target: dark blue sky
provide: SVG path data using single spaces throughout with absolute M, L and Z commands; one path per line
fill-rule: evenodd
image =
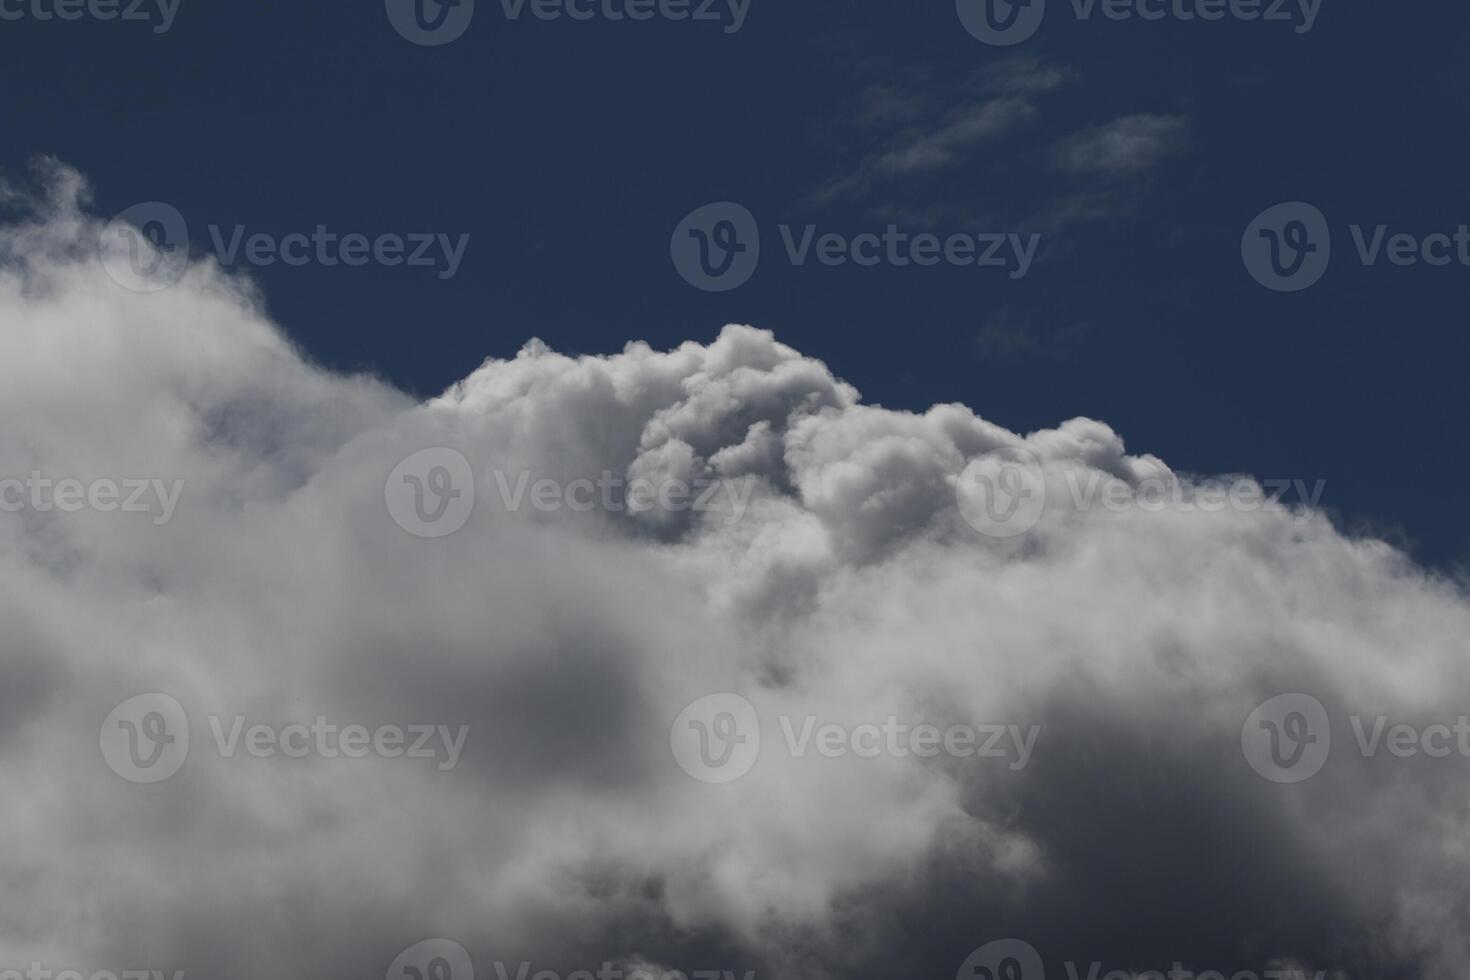
M 1465 46 L 1470 9 L 1461 3 L 1394 5 L 1325 0 L 1311 32 L 1280 23 L 1079 20 L 1068 0 L 1054 0 L 1036 37 L 1005 50 L 980 43 L 963 28 L 953 4 L 753 2 L 740 32 L 709 23 L 508 20 L 499 3 L 482 0 L 465 35 L 444 47 L 416 47 L 393 30 L 381 2 L 272 6 L 228 0 L 183 0 L 170 31 L 156 35 L 147 23 L 37 20 L 28 0 L 2 0 L 21 19 L 0 21 L 0 170 L 17 177 L 37 154 L 54 154 L 92 179 L 102 214 L 154 199 L 177 205 L 206 249 L 208 224 L 266 232 L 469 233 L 461 270 L 447 282 L 426 269 L 276 267 L 256 270 L 273 315 L 313 357 L 336 368 L 373 370 L 418 393 L 431 393 L 536 335 L 564 351 L 608 352 L 635 338 L 660 346 L 712 338 L 724 322 L 752 322 L 827 363 L 876 403 L 913 409 L 955 400 L 1022 432 L 1083 414 L 1113 424 L 1135 452 L 1153 452 L 1180 470 L 1328 481 L 1322 500 L 1352 523 L 1402 529 L 1420 558 L 1455 564 L 1470 551 L 1467 486 L 1464 304 L 1470 267 L 1363 267 L 1347 228 L 1354 223 L 1422 236 L 1468 223 Z M 1044 234 L 1037 260 L 1024 279 L 956 267 L 793 267 L 782 254 L 780 223 L 858 234 L 896 222 L 907 232 L 1005 231 Z M 703 293 L 684 282 L 669 259 L 670 233 L 690 210 L 723 199 L 749 207 L 763 230 L 763 259 L 751 281 L 727 293 Z M 1333 229 L 1333 263 L 1318 285 L 1291 295 L 1263 289 L 1241 263 L 1241 234 L 1262 209 L 1297 199 L 1320 207 Z

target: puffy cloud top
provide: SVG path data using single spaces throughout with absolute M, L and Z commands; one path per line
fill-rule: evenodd
M 384 382 L 313 367 L 273 326 L 249 283 L 198 259 L 169 290 L 133 293 L 105 273 L 81 177 L 54 165 L 41 195 L 5 192 L 14 219 L 0 234 L 0 490 L 0 771 L 4 777 L 0 967 L 184 970 L 199 977 L 378 977 L 402 950 L 431 935 L 462 942 L 483 978 L 500 962 L 568 972 L 609 961 L 790 976 L 952 975 L 973 948 L 1003 936 L 1029 940 L 1059 974 L 1063 960 L 1121 969 L 1258 970 L 1286 962 L 1354 977 L 1457 976 L 1467 955 L 1466 758 L 1360 752 L 1353 721 L 1451 725 L 1470 705 L 1465 594 L 1378 541 L 1345 537 L 1319 514 L 1266 501 L 1205 507 L 1201 488 L 1089 418 L 1022 436 L 952 404 L 915 414 L 868 405 L 822 363 L 747 325 L 664 352 L 635 341 L 613 356 L 566 357 L 533 340 L 512 360 L 489 360 L 437 398 L 419 404 Z M 250 724 L 429 725 L 467 732 L 457 759 L 223 751 L 237 716 Z M 147 786 L 118 777 L 99 752 L 99 726 L 117 704 L 147 691 L 175 697 L 189 719 L 189 758 L 172 778 Z M 1328 713 L 1333 754 L 1317 775 L 1293 785 L 1261 777 L 1242 750 L 1242 727 L 1260 702 L 1287 692 L 1312 694 Z M 434 539 L 406 532 L 387 504 L 399 463 L 426 448 L 457 451 L 472 467 L 474 506 L 456 532 Z M 714 694 L 737 695 L 754 710 L 759 749 L 737 780 L 695 779 L 678 747 L 681 711 Z M 965 515 L 994 502 L 985 459 L 1029 464 L 1046 507 L 1023 534 L 983 535 Z M 143 484 L 147 512 L 31 497 L 40 480 Z M 891 732 L 999 729 L 1006 752 L 893 750 Z M 879 730 L 880 751 L 819 752 L 819 727 Z

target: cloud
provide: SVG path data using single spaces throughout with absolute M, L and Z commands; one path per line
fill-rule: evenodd
M 872 84 L 865 90 L 859 110 L 851 123 L 867 149 L 847 171 L 825 182 L 812 196 L 813 203 L 826 204 L 836 200 L 862 198 L 881 185 L 900 179 L 962 166 L 982 145 L 1005 136 L 1037 116 L 1038 98 L 1067 84 L 1072 75 L 1067 69 L 1026 58 L 1005 59 L 942 95 L 926 80 L 899 76 Z
M 875 219 L 917 228 L 983 224 L 1059 235 L 1075 228 L 1132 214 L 1149 193 L 1144 178 L 1189 148 L 1189 117 L 1179 114 L 1132 114 L 1059 138 L 1051 120 L 1067 117 L 1068 96 L 1079 76 L 1073 69 L 1031 57 L 1005 58 L 957 83 L 941 83 L 925 73 L 886 69 L 884 78 L 867 86 L 854 113 L 837 125 L 842 161 L 803 202 L 812 208 L 862 207 Z
M 1133 175 L 1152 169 L 1167 157 L 1181 152 L 1187 147 L 1188 119 L 1180 115 L 1135 114 L 1119 118 L 1103 125 L 1090 128 L 1068 138 L 1057 147 L 1055 158 L 1058 168 L 1070 174 Z
M 829 977 L 950 976 L 974 947 L 1003 936 L 1030 940 L 1050 963 L 1100 960 L 1117 969 L 1263 969 L 1277 959 L 1360 977 L 1455 977 L 1466 954 L 1465 759 L 1363 759 L 1342 751 L 1311 781 L 1288 787 L 1260 778 L 1241 755 L 1241 726 L 1256 704 L 1280 692 L 1311 691 L 1332 710 L 1338 747 L 1352 745 L 1347 713 L 1453 719 L 1470 701 L 1470 608 L 1463 593 L 1377 540 L 1354 539 L 1286 507 L 1144 510 L 1075 507 L 1069 487 L 1097 479 L 1126 488 L 1177 479 L 1162 460 L 1130 452 L 1107 424 L 1082 418 L 1022 436 L 951 403 L 913 414 L 870 405 L 822 363 L 749 326 L 727 326 L 713 342 L 570 358 L 533 341 L 512 360 L 489 360 L 440 396 L 418 404 L 382 381 L 315 368 L 272 326 L 248 284 L 201 260 L 172 288 L 146 295 L 122 289 L 103 271 L 80 177 L 52 164 L 45 193 L 0 234 L 0 460 L 6 477 L 184 479 L 176 516 L 161 527 L 139 513 L 0 512 L 0 669 L 3 878 L 15 899 L 0 914 L 0 966 L 172 970 L 227 980 L 258 976 L 377 977 L 408 946 L 434 935 L 462 942 L 483 978 L 499 963 L 565 972 L 615 962 Z M 215 748 L 210 717 L 470 727 L 462 762 L 449 772 L 414 758 L 226 758 Z M 784 749 L 781 717 L 825 722 L 1041 725 L 1029 764 L 958 755 L 796 756 Z M 754 481 L 742 520 L 720 511 L 505 508 L 487 473 L 525 471 L 559 483 L 611 474 Z M 434 446 L 459 450 L 481 476 L 473 515 L 457 533 L 431 541 L 404 532 L 385 507 L 385 479 L 407 455 Z M 117 703 L 143 692 L 168 692 L 187 710 L 193 739 L 183 768 L 155 786 L 120 779 L 99 754 L 99 725 Z M 712 784 L 690 777 L 671 752 L 670 726 L 689 703 L 723 691 L 746 697 L 760 717 L 761 751 L 741 779 Z M 998 450 L 1035 454 L 1048 504 L 1032 532 L 1009 540 L 977 535 L 955 507 L 977 491 L 959 480 L 970 461 Z
M 1053 358 L 1066 358 L 1075 355 L 1087 342 L 1091 329 L 1087 323 L 1073 323 L 1055 328 L 1016 316 L 1009 308 L 1004 308 L 982 324 L 975 338 L 975 346 L 978 353 L 987 358 L 1007 358 L 1027 356 Z

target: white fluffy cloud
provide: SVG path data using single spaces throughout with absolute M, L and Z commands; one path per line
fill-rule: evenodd
M 1352 748 L 1351 714 L 1425 724 L 1470 712 L 1466 596 L 1375 540 L 1354 540 L 1285 508 L 1080 510 L 1066 489 L 1096 474 L 1131 485 L 1173 477 L 1161 460 L 1131 455 L 1106 424 L 1079 418 L 1023 438 L 952 404 L 915 414 L 869 406 L 821 363 L 748 326 L 727 326 L 713 343 L 573 359 L 531 341 L 513 361 L 488 361 L 440 397 L 419 405 L 385 383 L 314 368 L 268 320 L 248 286 L 200 260 L 175 287 L 145 295 L 122 289 L 101 268 L 81 178 L 59 167 L 0 235 L 0 478 L 183 480 L 176 512 L 162 525 L 147 514 L 22 510 L 0 514 L 0 795 L 1 968 L 39 961 L 59 970 L 181 969 L 196 977 L 378 977 L 401 949 L 432 935 L 463 942 L 484 978 L 496 961 L 569 971 L 611 960 L 821 976 L 951 975 L 972 948 L 1003 935 L 1029 939 L 1052 962 L 1101 959 L 1118 968 L 1258 969 L 1282 957 L 1354 976 L 1456 976 L 1467 953 L 1466 759 L 1365 759 Z M 461 764 L 447 772 L 422 759 L 221 757 L 208 720 L 470 726 Z M 1023 769 L 989 758 L 790 756 L 779 718 L 1042 726 Z M 747 509 L 640 513 L 501 507 L 490 471 L 567 481 L 601 477 L 748 481 Z M 1240 753 L 1241 724 L 1261 700 L 1295 690 L 1314 693 L 1333 715 L 1334 757 L 1316 778 L 1288 787 L 1258 777 Z M 474 464 L 480 499 L 464 528 L 436 541 L 405 534 L 384 507 L 384 479 L 408 454 L 451 446 Z M 130 784 L 105 765 L 98 727 L 116 704 L 141 692 L 168 692 L 186 708 L 193 740 L 183 769 L 158 785 Z M 1031 533 L 1003 541 L 980 536 L 958 514 L 955 487 L 971 459 L 1019 445 L 1043 460 L 1049 508 Z M 740 780 L 706 785 L 675 764 L 669 726 L 689 702 L 718 691 L 742 694 L 761 717 L 761 755 Z

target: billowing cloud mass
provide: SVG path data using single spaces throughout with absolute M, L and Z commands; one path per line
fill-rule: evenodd
M 512 360 L 489 360 L 440 396 L 420 404 L 383 382 L 315 368 L 269 321 L 248 284 L 199 259 L 171 289 L 134 293 L 107 276 L 80 177 L 53 166 L 39 195 L 7 194 L 10 222 L 0 233 L 0 478 L 182 482 L 173 512 L 21 507 L 0 513 L 0 816 L 1 966 L 177 971 L 199 978 L 378 978 L 410 944 L 439 936 L 464 944 L 481 979 L 526 962 L 564 975 L 607 962 L 792 977 L 951 977 L 974 948 L 1003 937 L 1031 942 L 1057 977 L 1067 962 L 1123 970 L 1264 970 L 1286 963 L 1354 978 L 1462 976 L 1469 922 L 1466 758 L 1359 753 L 1349 718 L 1449 724 L 1470 708 L 1466 595 L 1377 540 L 1357 540 L 1289 507 L 1078 507 L 1068 488 L 1178 479 L 1101 422 L 1077 418 L 1022 437 L 953 404 L 915 414 L 869 405 L 822 363 L 747 325 L 664 352 L 634 341 L 616 356 L 566 357 L 533 340 Z M 218 745 L 239 716 L 253 723 L 469 726 L 458 758 L 227 755 Z M 1037 734 L 1027 759 L 946 752 L 792 753 L 781 725 L 817 724 L 1002 725 Z M 1331 716 L 1332 757 L 1313 778 L 1290 785 L 1261 777 L 1241 752 L 1242 724 L 1262 700 L 1293 691 L 1314 694 Z M 175 697 L 189 718 L 189 757 L 174 776 L 150 785 L 119 777 L 98 749 L 102 721 L 124 700 L 154 691 Z M 464 527 L 436 539 L 409 534 L 389 512 L 384 482 L 411 453 L 444 446 L 472 463 L 477 498 Z M 977 533 L 957 508 L 970 461 L 1019 446 L 1041 461 L 1048 506 L 1030 532 L 1005 539 Z M 687 705 L 719 693 L 743 696 L 759 716 L 759 755 L 738 779 L 703 781 L 671 749 L 671 728 Z M 505 503 L 521 473 L 565 487 L 577 480 L 727 481 L 708 507 L 537 506 Z

